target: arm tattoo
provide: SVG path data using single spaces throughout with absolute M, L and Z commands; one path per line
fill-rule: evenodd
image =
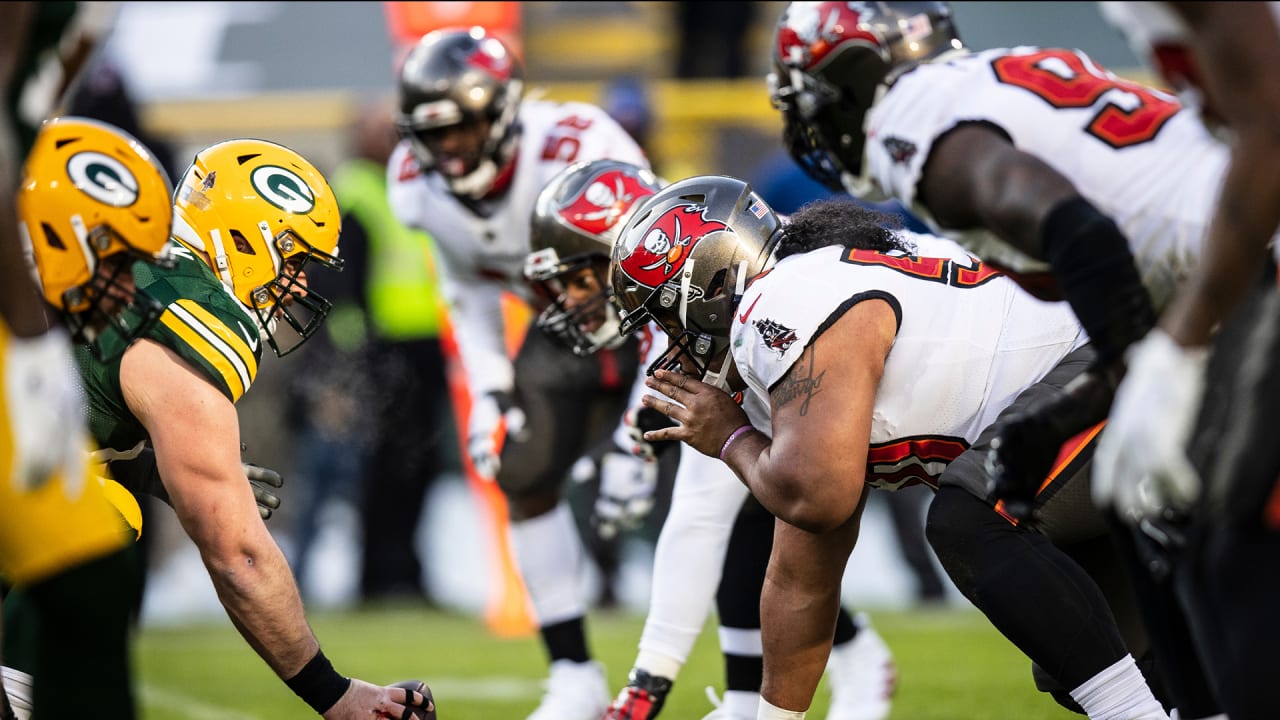
M 820 390 L 821 383 L 825 375 L 825 370 L 814 377 L 815 355 L 814 348 L 810 347 L 805 352 L 801 359 L 802 364 L 804 355 L 809 357 L 807 373 L 798 365 L 791 370 L 775 388 L 772 394 L 777 407 L 782 407 L 799 397 L 803 396 L 803 401 L 799 413 L 802 416 L 806 415 L 811 401 Z

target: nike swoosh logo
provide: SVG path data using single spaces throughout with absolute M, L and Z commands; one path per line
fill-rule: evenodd
M 751 305 L 746 312 L 739 315 L 738 318 L 741 323 L 745 324 L 748 318 L 752 312 L 756 304 L 762 296 L 758 295 L 753 301 Z
M 260 341 L 256 334 L 257 333 L 251 333 L 238 321 L 236 322 L 247 343 L 252 351 L 256 352 L 258 349 Z

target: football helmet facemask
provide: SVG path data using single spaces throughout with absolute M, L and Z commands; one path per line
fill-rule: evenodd
M 409 140 L 415 157 L 423 169 L 440 172 L 455 195 L 478 199 L 486 195 L 513 169 L 519 134 L 517 115 L 523 90 L 522 65 L 503 42 L 482 27 L 439 29 L 424 36 L 406 56 L 398 76 L 399 105 L 395 120 L 400 135 Z
M 234 296 L 250 311 L 275 354 L 282 357 L 297 348 L 318 330 L 333 305 L 306 283 L 313 265 L 340 271 L 344 262 L 337 257 L 341 222 L 336 196 L 322 173 L 298 153 L 282 145 L 259 139 L 233 139 L 213 145 L 199 152 L 178 185 L 174 205 L 174 235 L 182 243 L 203 253 L 206 261 Z M 293 332 L 281 334 L 281 318 Z
M 680 369 L 717 387 L 725 388 L 731 323 L 748 281 L 772 266 L 782 224 L 780 218 L 744 181 L 724 176 L 697 176 L 671 184 L 645 202 L 622 230 L 611 257 L 612 289 L 621 312 L 621 332 L 628 335 L 653 320 L 672 338 L 668 350 L 647 369 L 650 375 L 657 369 Z
M 615 160 L 598 160 L 576 163 L 559 172 L 543 189 L 536 200 L 531 223 L 531 249 L 524 268 L 525 277 L 549 305 L 536 317 L 537 326 L 583 357 L 603 348 L 618 347 L 626 337 L 619 333 L 620 319 L 612 298 L 607 269 L 614 243 L 623 226 L 641 204 L 663 187 L 661 181 L 646 168 Z
M 30 268 L 45 300 L 61 312 L 74 338 L 89 345 L 102 360 L 102 343 L 96 342 L 106 331 L 118 334 L 123 341 L 114 345 L 122 349 L 144 333 L 165 309 L 159 302 L 134 287 L 132 263 L 139 260 L 167 266 L 173 264 L 167 248 L 173 218 L 171 181 L 150 150 L 128 133 L 112 125 L 84 117 L 66 116 L 46 120 L 42 125 L 24 164 L 17 200 L 20 233 Z M 123 310 L 131 304 L 139 319 L 130 326 L 124 321 Z
M 950 51 L 963 49 L 947 2 L 791 2 L 777 22 L 773 46 L 774 69 L 767 77 L 772 104 L 784 115 L 783 141 L 793 158 L 809 175 L 833 191 L 859 193 L 865 142 L 864 121 L 880 90 L 910 69 Z

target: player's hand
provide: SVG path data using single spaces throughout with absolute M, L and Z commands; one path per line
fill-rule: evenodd
M 644 406 L 657 410 L 678 424 L 672 427 L 646 432 L 644 437 L 652 442 L 675 440 L 684 442 L 706 455 L 717 459 L 725 441 L 738 427 L 750 423 L 745 412 L 734 400 L 732 396 L 721 389 L 675 371 L 659 370 L 645 380 L 647 386 L 666 396 L 669 400 L 646 394 L 641 398 Z
M 605 453 L 601 461 L 599 492 L 593 509 L 592 522 L 601 538 L 608 540 L 614 538 L 622 529 L 634 529 L 640 526 L 654 507 L 658 473 L 657 461 L 621 452 Z
M 327 720 L 366 720 L 373 718 L 404 720 L 411 718 L 434 717 L 435 709 L 433 699 L 424 693 L 402 685 L 378 686 L 353 677 L 347 690 L 336 703 L 321 715 Z
M 638 416 L 640 411 L 645 409 L 632 407 L 627 409 L 623 417 L 623 427 L 625 431 L 625 438 L 620 439 L 615 433 L 615 443 L 621 444 L 623 439 L 627 444 L 622 448 L 635 457 L 645 460 L 651 461 L 656 459 L 656 452 L 653 444 L 644 438 L 644 430 L 638 425 Z
M 283 478 L 277 471 L 245 461 L 242 466 L 252 488 L 260 515 L 265 520 L 269 519 L 275 510 L 280 507 L 281 499 L 271 490 L 283 488 Z
M 499 431 L 505 425 L 505 435 L 518 440 L 528 435 L 527 420 L 523 410 L 515 405 L 510 392 L 496 391 L 484 394 L 473 402 L 468 423 L 467 445 L 468 455 L 478 475 L 488 480 L 496 478 L 500 468 L 500 458 Z
M 4 349 L 4 398 L 12 440 L 12 483 L 19 491 L 27 491 L 40 487 L 59 472 L 72 489 L 83 483 L 88 455 L 86 423 L 78 377 L 72 360 L 69 336 L 60 328 L 54 328 L 35 338 L 10 337 Z
M 1183 515 L 1200 496 L 1201 480 L 1185 454 L 1204 391 L 1208 348 L 1183 348 L 1158 327 L 1131 348 L 1128 374 L 1120 386 L 1108 424 L 1101 437 L 1094 461 L 1092 490 L 1095 503 L 1104 508 L 1113 508 L 1121 519 L 1137 526 L 1142 520 Z
M 1063 444 L 1072 437 L 1104 419 L 1112 397 L 1114 372 L 1093 368 L 1077 377 L 1064 387 L 1040 398 L 1023 409 L 1008 414 L 998 420 L 984 461 L 987 474 L 987 492 L 994 500 L 1003 500 L 1005 512 L 1016 519 L 1025 520 L 1031 517 L 1035 496 L 1051 471 Z

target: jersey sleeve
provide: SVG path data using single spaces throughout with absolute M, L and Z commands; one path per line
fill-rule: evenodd
M 497 281 L 482 279 L 463 282 L 446 272 L 441 272 L 440 279 L 461 361 L 466 373 L 467 385 L 473 399 L 494 391 L 510 391 L 514 386 L 514 366 L 506 351 L 505 336 L 505 319 L 503 311 L 503 286 Z
M 242 311 L 224 306 L 206 304 L 190 298 L 180 298 L 170 303 L 148 334 L 150 338 L 170 349 L 190 364 L 235 404 L 247 391 L 256 377 L 261 355 L 261 341 L 257 328 Z

